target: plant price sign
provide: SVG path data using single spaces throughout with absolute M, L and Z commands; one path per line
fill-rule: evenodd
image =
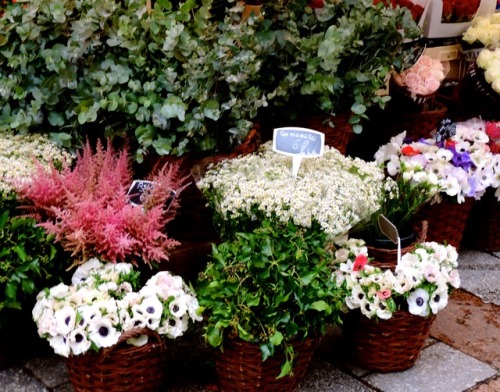
M 293 162 L 292 170 L 294 177 L 296 177 L 302 160 L 304 158 L 308 158 L 321 157 L 324 152 L 324 133 L 306 128 L 296 127 L 283 127 L 274 129 L 273 138 L 273 151 L 286 155 L 292 156 Z

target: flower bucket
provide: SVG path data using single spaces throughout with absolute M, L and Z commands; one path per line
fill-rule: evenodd
M 464 202 L 460 204 L 444 200 L 440 203 L 430 204 L 425 205 L 418 214 L 420 218 L 428 222 L 427 241 L 434 241 L 440 243 L 447 243 L 459 250 L 470 213 L 474 202 L 473 198 L 467 197 Z
M 348 357 L 356 365 L 365 369 L 383 373 L 401 371 L 411 368 L 419 357 L 425 341 L 429 336 L 431 326 L 435 318 L 435 315 L 424 317 L 413 315 L 405 310 L 397 310 L 389 320 L 379 320 L 367 318 L 358 311 L 353 311 L 346 315 L 343 328 L 343 338 Z
M 367 245 L 369 256 L 374 259 L 369 264 L 383 269 L 391 269 L 394 273 L 397 263 L 397 249 L 390 249 Z M 416 243 L 422 243 L 426 241 L 428 224 L 427 221 L 422 221 L 415 225 L 415 241 L 401 248 L 401 256 L 414 250 Z
M 276 378 L 280 373 L 280 368 L 284 360 L 284 354 L 278 352 L 273 356 L 264 361 L 258 343 L 249 343 L 239 339 L 229 339 L 224 344 L 223 351 L 217 351 L 215 358 L 216 370 L 220 391 L 248 392 L 252 391 L 259 392 L 270 391 L 274 392 L 278 391 L 283 392 L 294 391 L 305 376 L 315 348 L 315 339 L 291 343 L 296 355 L 293 361 L 293 375 Z
M 165 381 L 166 363 L 166 348 L 165 341 L 155 332 L 147 328 L 139 328 L 123 333 L 116 345 L 102 350 L 98 353 L 89 353 L 81 355 L 68 357 L 66 364 L 73 391 L 112 392 L 125 391 L 130 392 L 159 391 Z M 127 344 L 126 339 L 137 337 L 146 334 L 150 338 L 145 345 L 138 347 Z

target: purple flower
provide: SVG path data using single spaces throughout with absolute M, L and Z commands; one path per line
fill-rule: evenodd
M 449 150 L 452 151 L 453 155 L 452 162 L 454 166 L 459 167 L 467 171 L 473 166 L 473 163 L 471 159 L 470 155 L 467 151 L 461 152 L 457 152 L 453 145 L 452 147 L 448 147 Z

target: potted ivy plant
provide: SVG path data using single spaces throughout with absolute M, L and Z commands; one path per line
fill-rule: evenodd
M 376 210 L 380 189 L 377 185 L 384 173 L 374 164 L 346 157 L 333 148 L 326 148 L 323 157 L 305 159 L 294 178 L 291 171 L 291 157 L 273 152 L 270 143 L 265 143 L 257 153 L 224 161 L 209 169 L 197 183 L 212 209 L 216 226 L 221 232 L 222 242 L 213 247 L 211 261 L 199 276 L 196 289 L 207 324 L 205 335 L 207 342 L 216 349 L 217 371 L 222 389 L 250 383 L 266 389 L 292 390 L 304 373 L 314 345 L 314 339 L 324 333 L 328 325 L 338 323 L 342 295 L 330 277 L 328 246 L 329 239 L 345 232 L 354 224 Z M 259 368 L 255 380 L 250 373 L 233 369 Z M 233 366 L 236 360 L 242 366 Z

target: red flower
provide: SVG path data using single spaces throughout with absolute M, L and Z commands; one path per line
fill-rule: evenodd
M 308 5 L 312 8 L 314 9 L 319 8 L 323 8 L 324 6 L 324 1 L 322 0 L 310 0 Z
M 352 268 L 353 271 L 359 271 L 363 270 L 365 266 L 368 262 L 368 259 L 366 255 L 362 254 L 361 254 L 356 257 L 356 258 Z
M 486 132 L 490 138 L 491 139 L 500 139 L 500 122 L 486 122 Z
M 420 154 L 420 151 L 411 146 L 407 145 L 408 146 L 403 147 L 401 151 L 403 155 L 408 156 L 412 156 Z

